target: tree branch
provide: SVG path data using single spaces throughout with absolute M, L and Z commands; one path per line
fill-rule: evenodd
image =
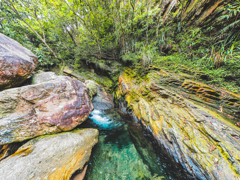
M 27 23 L 24 19 L 18 12 L 12 3 L 10 4 L 7 0 L 3 0 L 6 5 L 14 12 L 15 12 L 18 17 L 34 32 L 39 38 L 47 47 L 52 53 L 56 59 L 57 58 L 58 58 L 57 54 L 52 50 L 46 42 L 38 33 L 38 32 L 33 29 L 31 25 Z

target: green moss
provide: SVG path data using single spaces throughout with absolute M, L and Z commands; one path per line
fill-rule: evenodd
M 87 84 L 88 92 L 89 95 L 91 100 L 92 100 L 93 96 L 97 94 L 97 85 L 94 81 L 90 81 L 92 82 L 86 83 Z

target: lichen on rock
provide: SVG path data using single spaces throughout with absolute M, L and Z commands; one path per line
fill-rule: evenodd
M 86 80 L 85 83 L 88 89 L 88 93 L 92 101 L 93 97 L 94 96 L 96 95 L 98 90 L 97 85 L 97 83 L 91 80 Z
M 239 112 L 238 100 L 238 95 L 227 92 L 223 92 L 212 88 L 206 85 L 192 81 L 179 79 L 176 75 L 167 72 L 159 68 L 150 67 L 141 72 L 140 78 L 137 71 L 133 72 L 131 69 L 127 69 L 119 78 L 119 89 L 116 96 L 121 100 L 119 104 L 121 110 L 129 112 L 135 120 L 139 122 L 152 133 L 158 143 L 169 155 L 173 159 L 184 167 L 190 176 L 197 179 L 240 179 L 240 146 L 239 142 L 240 138 L 240 131 L 239 127 L 235 126 L 233 121 L 238 121 L 238 114 L 233 112 Z M 218 112 L 220 106 L 234 94 L 234 103 L 229 106 L 235 106 L 234 111 L 227 111 L 229 107 Z M 235 120 L 228 118 L 227 113 L 229 112 L 230 115 L 235 117 Z

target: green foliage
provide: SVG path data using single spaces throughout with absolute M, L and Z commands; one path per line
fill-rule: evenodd
M 177 73 L 185 73 L 191 75 L 192 79 L 198 81 L 202 81 L 207 84 L 212 85 L 231 91 L 238 93 L 240 93 L 240 64 L 238 63 L 240 59 L 240 55 L 231 57 L 227 55 L 226 60 L 227 58 L 225 65 L 218 68 L 215 68 L 214 64 L 210 63 L 205 64 L 205 60 L 191 61 L 193 60 L 189 59 L 187 55 L 182 55 L 178 53 L 175 53 L 175 54 L 167 56 L 158 56 L 153 63 L 156 66 L 158 66 L 168 71 L 171 71 Z

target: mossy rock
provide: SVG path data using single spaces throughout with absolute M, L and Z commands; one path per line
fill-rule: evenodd
M 91 101 L 93 98 L 93 96 L 97 94 L 97 90 L 98 91 L 96 82 L 95 82 L 91 80 L 87 80 L 86 82 L 85 80 L 85 84 L 86 84 L 88 89 L 88 93 L 90 97 Z
M 181 164 L 192 177 L 196 179 L 240 179 L 240 165 L 239 161 L 240 153 L 240 128 L 234 122 L 239 121 L 238 115 L 239 111 L 239 99 L 240 95 L 220 90 L 201 83 L 189 80 L 180 80 L 175 74 L 167 73 L 161 73 L 159 69 L 153 70 L 149 69 L 148 72 L 144 72 L 145 76 L 138 76 L 137 70 L 132 71 L 128 69 L 119 77 L 119 88 L 117 94 L 119 98 L 125 97 L 126 103 L 121 102 L 121 106 L 125 105 L 124 109 L 131 115 L 151 132 L 158 142 L 175 161 Z M 236 118 L 235 120 L 228 117 Z

